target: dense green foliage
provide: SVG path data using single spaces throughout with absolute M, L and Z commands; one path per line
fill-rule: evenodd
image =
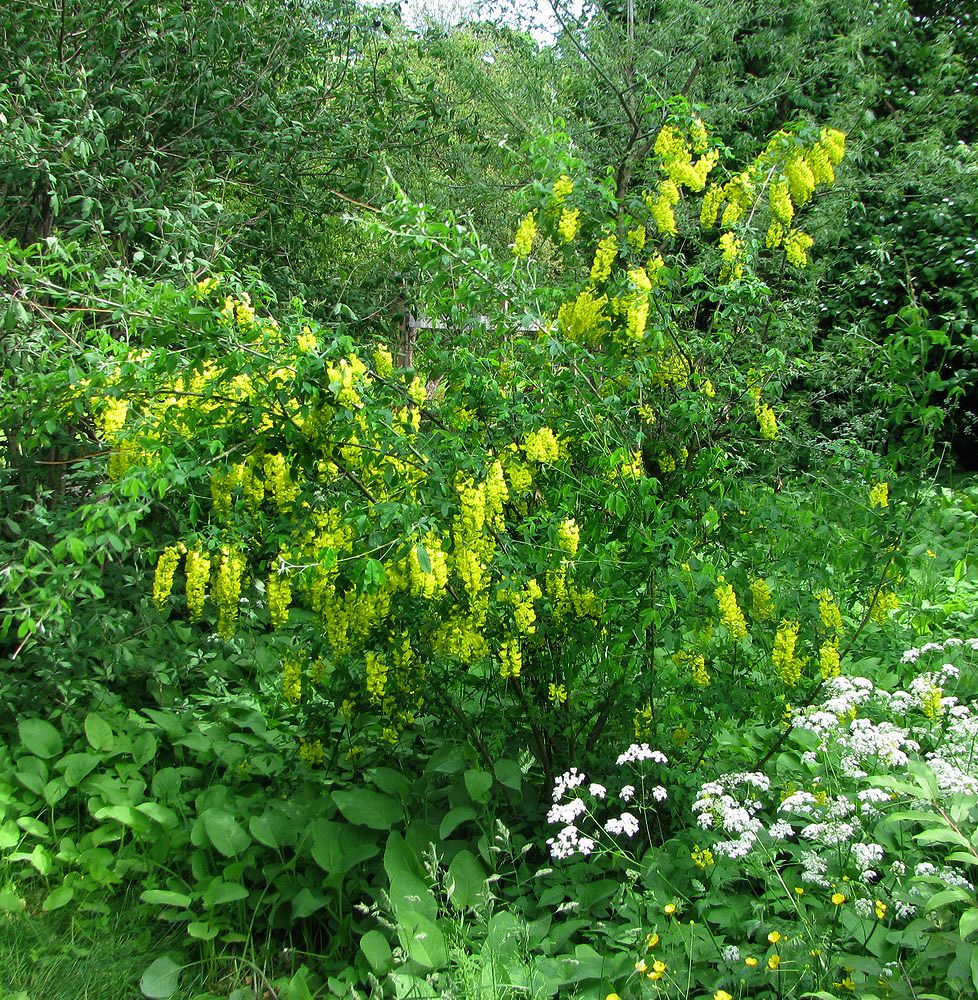
M 978 497 L 969 482 L 948 478 L 947 446 L 973 461 L 975 44 L 969 15 L 897 2 L 772 4 L 600 3 L 580 22 L 561 7 L 552 45 L 501 23 L 406 30 L 393 9 L 340 1 L 133 0 L 105 5 L 12 3 L 0 15 L 0 656 L 0 999 L 68 995 L 223 998 L 359 996 L 818 997 L 967 997 L 978 987 L 976 626 Z M 140 956 L 92 979 L 106 937 Z

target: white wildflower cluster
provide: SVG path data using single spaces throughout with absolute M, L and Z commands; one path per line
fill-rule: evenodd
M 557 835 L 547 840 L 552 858 L 559 861 L 578 853 L 585 856 L 592 854 L 602 841 L 619 837 L 635 837 L 641 829 L 639 818 L 631 811 L 619 811 L 604 821 L 594 813 L 599 807 L 610 811 L 614 809 L 607 786 L 596 782 L 589 782 L 587 776 L 575 767 L 556 778 L 553 790 L 553 804 L 547 814 L 548 823 L 562 826 Z M 668 760 L 664 754 L 644 743 L 631 745 L 617 759 L 618 766 L 629 764 L 638 765 L 648 762 L 667 766 Z M 643 774 L 642 787 L 647 808 L 649 804 L 663 802 L 669 797 L 664 785 L 646 785 Z M 626 783 L 616 797 L 622 804 L 636 801 L 636 785 Z M 585 819 L 595 824 L 591 837 L 582 833 L 581 824 Z
M 559 776 L 555 783 L 553 791 L 553 800 L 555 803 L 560 801 L 567 792 L 582 785 L 586 780 L 586 776 L 573 766 L 570 770 Z
M 621 766 L 627 763 L 638 763 L 649 760 L 664 766 L 668 764 L 668 758 L 660 751 L 651 749 L 647 743 L 638 744 L 632 743 L 617 759 L 617 765 Z
M 722 776 L 716 780 L 702 785 L 693 806 L 698 825 L 703 829 L 712 829 L 726 834 L 732 838 L 714 844 L 712 850 L 716 854 L 730 858 L 742 858 L 750 853 L 764 827 L 760 814 L 764 805 L 757 798 L 757 792 L 767 793 L 770 789 L 770 779 L 761 772 L 743 772 Z
M 623 835 L 631 837 L 638 833 L 639 829 L 639 822 L 630 812 L 623 812 L 620 817 L 609 819 L 605 824 L 604 830 L 612 836 Z
M 902 657 L 903 664 L 916 664 L 920 657 L 931 653 L 944 652 L 953 649 L 965 648 L 971 651 L 978 651 L 978 638 L 970 638 L 965 640 L 955 637 L 950 637 L 942 642 L 929 642 L 918 648 L 912 648 L 905 651 Z

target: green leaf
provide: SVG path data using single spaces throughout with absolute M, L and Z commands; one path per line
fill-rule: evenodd
M 469 851 L 463 850 L 453 858 L 448 869 L 448 893 L 454 904 L 461 909 L 465 909 L 484 899 L 486 891 L 486 875 L 478 859 Z
M 176 827 L 179 821 L 175 812 L 167 807 L 155 802 L 150 801 L 142 803 L 134 807 L 136 810 L 160 825 L 165 829 L 171 829 Z
M 399 919 L 405 914 L 412 912 L 421 913 L 433 920 L 437 916 L 438 904 L 428 885 L 421 879 L 408 873 L 401 873 L 391 880 L 389 894 L 392 907 Z
M 970 901 L 970 896 L 966 891 L 958 887 L 952 887 L 934 893 L 927 901 L 925 909 L 929 912 L 935 909 L 961 901 Z
M 152 905 L 174 907 L 184 909 L 191 907 L 192 897 L 183 893 L 167 890 L 159 890 L 153 889 L 144 891 L 139 895 L 142 901 Z
M 84 725 L 86 737 L 90 745 L 94 750 L 102 752 L 112 752 L 114 744 L 114 736 L 111 726 L 99 716 L 93 713 L 86 717 Z
M 351 823 L 379 830 L 388 830 L 404 816 L 400 803 L 386 795 L 366 789 L 355 789 L 348 791 L 337 791 L 332 793 L 333 800 L 344 817 Z
M 199 940 L 209 941 L 216 937 L 220 931 L 219 927 L 208 922 L 193 921 L 187 924 L 187 933 L 192 937 Z
M 205 907 L 209 908 L 242 900 L 248 897 L 249 893 L 246 887 L 240 883 L 224 881 L 220 879 L 215 879 L 204 892 L 203 899 Z
M 282 996 L 282 1000 L 314 1000 L 312 994 L 306 981 L 304 969 L 300 969 L 291 978 Z
M 959 934 L 964 941 L 972 934 L 978 931 L 978 908 L 973 907 L 963 912 L 959 921 Z
M 58 762 L 58 767 L 63 768 L 65 780 L 69 787 L 76 787 L 100 764 L 100 758 L 93 754 L 86 752 L 69 754 Z
M 39 757 L 47 759 L 60 755 L 63 749 L 63 741 L 61 735 L 55 727 L 43 719 L 23 719 L 18 725 L 18 729 L 22 743 L 31 753 Z
M 63 885 L 54 889 L 45 899 L 42 905 L 42 909 L 47 912 L 59 909 L 68 904 L 74 897 L 75 892 L 73 887 Z
M 439 826 L 439 835 L 442 840 L 446 839 L 463 823 L 475 818 L 477 814 L 474 808 L 468 804 L 451 809 L 443 818 Z
M 518 792 L 522 789 L 523 776 L 522 771 L 518 762 L 511 759 L 500 759 L 495 762 L 494 767 L 494 771 L 496 779 L 499 783 Z
M 230 812 L 219 808 L 212 808 L 204 811 L 201 815 L 205 832 L 211 844 L 222 854 L 226 857 L 234 857 L 245 851 L 251 845 L 251 838 L 247 831 L 241 826 Z
M 928 845 L 936 843 L 947 843 L 966 848 L 970 847 L 969 840 L 953 829 L 947 828 L 934 828 L 915 834 L 914 838 L 920 845 Z
M 292 900 L 292 912 L 294 917 L 302 919 L 309 916 L 328 904 L 328 898 L 320 894 L 314 894 L 309 888 L 302 888 Z
M 15 891 L 11 889 L 2 889 L 0 892 L 0 912 L 9 913 L 18 913 L 24 911 L 26 907 L 26 902 L 23 898 L 19 897 Z
M 361 937 L 359 946 L 372 970 L 376 975 L 384 975 L 392 969 L 392 950 L 389 943 L 382 933 L 377 930 L 371 930 Z
M 175 994 L 179 986 L 179 979 L 182 968 L 166 955 L 155 960 L 143 973 L 140 979 L 140 988 L 144 996 L 153 1000 L 165 1000 Z
M 448 952 L 443 934 L 435 922 L 423 914 L 413 911 L 406 911 L 400 916 L 398 932 L 401 943 L 410 959 L 425 969 L 436 970 L 444 967 L 448 960 Z
M 493 779 L 492 775 L 484 771 L 470 769 L 464 773 L 464 782 L 469 795 L 473 801 L 482 803 L 487 802 Z
M 413 848 L 409 845 L 398 831 L 393 831 L 388 835 L 384 856 L 384 867 L 390 882 L 403 873 L 420 879 L 423 874 L 423 868 Z

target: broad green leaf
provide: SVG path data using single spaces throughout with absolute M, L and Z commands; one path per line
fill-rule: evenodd
M 166 829 L 171 829 L 176 827 L 179 821 L 175 812 L 167 807 L 155 802 L 145 802 L 135 806 L 135 809 L 160 825 Z
M 398 831 L 392 831 L 388 836 L 384 854 L 384 867 L 390 881 L 402 874 L 407 874 L 419 879 L 423 874 L 423 868 L 414 850 L 404 839 Z
M 208 922 L 193 921 L 187 924 L 187 932 L 190 936 L 199 940 L 209 941 L 216 937 L 220 931 L 219 927 Z
M 410 959 L 425 969 L 436 970 L 444 967 L 448 961 L 448 953 L 443 933 L 434 921 L 423 914 L 413 911 L 406 911 L 399 919 L 398 933 L 401 943 Z
M 326 906 L 328 902 L 327 896 L 317 893 L 313 893 L 309 888 L 302 888 L 292 900 L 292 910 L 293 916 L 300 919 L 307 917 Z
M 963 912 L 959 921 L 959 934 L 964 941 L 972 934 L 978 931 L 978 908 L 973 907 Z
M 463 805 L 451 809 L 443 818 L 439 826 L 439 835 L 442 840 L 446 839 L 463 823 L 475 818 L 477 814 L 474 808 L 469 805 Z
M 925 909 L 929 912 L 940 907 L 949 905 L 955 902 L 964 901 L 969 901 L 971 897 L 964 889 L 957 887 L 951 887 L 934 893 L 927 901 Z
M 494 767 L 494 773 L 497 781 L 501 784 L 516 791 L 520 791 L 522 787 L 523 777 L 522 771 L 518 762 L 511 759 L 500 759 L 495 762 Z
M 434 896 L 426 883 L 421 879 L 407 873 L 403 873 L 391 880 L 389 893 L 392 906 L 400 920 L 403 914 L 411 912 L 419 912 L 433 920 L 437 914 L 438 906 Z
M 165 1000 L 175 994 L 179 986 L 179 980 L 182 967 L 167 956 L 163 956 L 155 960 L 143 973 L 140 979 L 140 988 L 144 996 L 153 1000 Z
M 282 1000 L 314 1000 L 313 996 L 306 981 L 304 969 L 301 969 L 293 975 L 288 983 L 282 996 Z
M 468 794 L 473 801 L 483 803 L 487 801 L 493 780 L 492 775 L 484 771 L 470 769 L 465 772 L 464 781 Z
M 379 930 L 371 930 L 361 937 L 359 946 L 372 970 L 378 976 L 387 974 L 392 969 L 392 950 L 388 941 Z
M 192 897 L 183 893 L 169 890 L 160 890 L 153 889 L 144 891 L 139 895 L 142 901 L 152 905 L 174 907 L 183 909 L 190 908 L 192 901 Z
M 227 882 L 220 879 L 215 879 L 204 892 L 203 897 L 204 905 L 208 908 L 239 901 L 248 897 L 249 893 L 246 887 L 236 882 Z
M 45 899 L 42 905 L 43 910 L 47 912 L 59 909 L 68 904 L 74 897 L 75 891 L 72 886 L 63 885 L 54 889 Z
M 348 791 L 337 791 L 332 793 L 333 800 L 344 817 L 351 823 L 379 830 L 388 830 L 403 817 L 403 809 L 397 801 L 389 796 L 366 789 L 355 789 Z
M 24 911 L 26 907 L 26 901 L 22 898 L 18 896 L 14 890 L 9 888 L 0 890 L 0 912 L 9 913 L 18 913 Z
M 75 787 L 99 765 L 100 757 L 88 752 L 68 754 L 58 763 L 58 767 L 63 768 L 65 780 L 69 787 Z
M 106 721 L 96 714 L 92 713 L 86 717 L 84 725 L 86 737 L 92 749 L 102 752 L 112 752 L 115 740 L 112 728 Z
M 922 831 L 914 835 L 914 840 L 923 845 L 938 843 L 948 843 L 967 848 L 970 846 L 969 840 L 953 829 L 947 828 L 935 828 Z
M 226 857 L 234 857 L 245 851 L 251 845 L 251 838 L 247 831 L 241 826 L 230 812 L 219 808 L 212 808 L 204 811 L 201 816 L 206 834 L 211 844 L 222 854 Z
M 486 875 L 478 859 L 469 851 L 463 850 L 452 859 L 448 869 L 448 877 L 449 895 L 455 905 L 461 909 L 468 908 L 485 899 L 486 891 Z
M 22 743 L 31 753 L 39 757 L 47 759 L 60 755 L 63 749 L 63 740 L 57 729 L 47 721 L 37 718 L 22 720 L 18 725 L 18 729 Z

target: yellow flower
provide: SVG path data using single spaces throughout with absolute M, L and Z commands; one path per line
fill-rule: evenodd
M 660 941 L 660 936 L 656 933 L 653 932 L 646 936 L 646 947 L 651 949 L 657 946 Z
M 836 892 L 831 896 L 831 901 L 834 906 L 840 906 L 846 902 L 846 897 L 843 893 Z
M 869 496 L 871 508 L 884 508 L 888 507 L 889 487 L 887 481 L 882 481 L 872 485 Z
M 875 913 L 877 921 L 882 921 L 885 917 L 888 909 L 887 904 L 881 900 L 876 900 L 874 904 Z
M 705 849 L 696 845 L 691 853 L 691 857 L 695 865 L 701 869 L 705 869 L 715 864 L 715 859 L 713 853 L 709 848 Z
M 736 594 L 732 585 L 727 583 L 722 576 L 714 592 L 718 605 L 721 622 L 727 629 L 733 641 L 741 641 L 748 633 L 746 621 L 738 604 Z
M 579 229 L 580 221 L 580 209 L 576 208 L 571 209 L 563 208 L 558 223 L 558 232 L 563 242 L 568 243 L 572 242 L 575 238 Z
M 556 685 L 551 682 L 548 686 L 548 697 L 551 702 L 557 705 L 566 703 L 568 696 L 567 690 L 564 684 Z
M 798 637 L 799 627 L 798 623 L 786 619 L 781 622 L 776 634 L 771 656 L 773 666 L 778 677 L 787 685 L 796 685 L 800 679 L 802 663 L 795 655 L 795 650 Z
M 758 964 L 758 959 L 753 956 L 747 956 L 745 959 L 745 964 L 750 968 L 755 968 Z
M 597 282 L 606 281 L 610 275 L 613 264 L 618 252 L 617 242 L 614 236 L 609 236 L 599 241 L 594 258 L 590 273 L 591 280 Z
M 646 972 L 648 966 L 644 959 L 641 959 L 636 962 L 634 967 L 637 972 L 642 973 Z
M 513 244 L 513 254 L 518 257 L 526 257 L 531 253 L 536 230 L 536 224 L 535 211 L 531 211 L 521 219 Z
M 770 932 L 767 937 L 768 941 L 772 944 L 776 944 L 782 939 L 782 935 L 777 930 Z
M 674 915 L 677 911 L 677 907 L 675 903 L 669 903 L 664 906 L 663 911 L 668 916 Z
M 713 996 L 713 1000 L 734 1000 L 731 994 L 723 990 L 718 990 Z
M 767 961 L 768 970 L 775 971 L 780 967 L 781 959 L 779 955 L 775 954 L 770 956 Z
M 800 897 L 805 894 L 805 889 L 800 886 L 796 886 L 794 890 L 795 894 Z
M 574 186 L 574 182 L 570 176 L 563 174 L 554 182 L 552 190 L 555 202 L 559 204 L 563 202 L 568 195 L 572 193 Z

